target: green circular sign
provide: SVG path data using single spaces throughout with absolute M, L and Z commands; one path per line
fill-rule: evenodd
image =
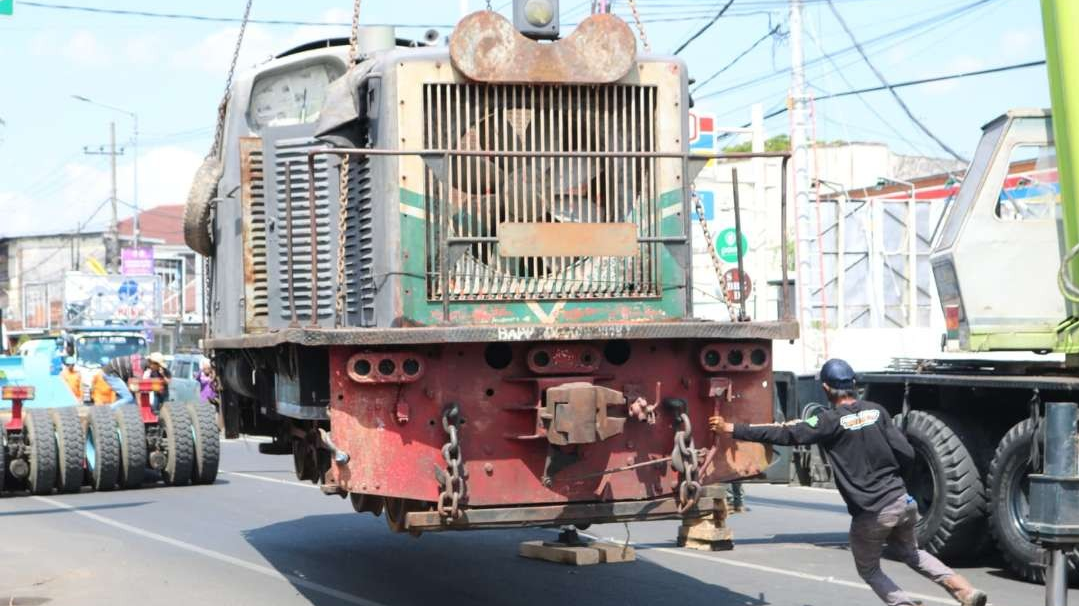
M 733 228 L 728 228 L 719 233 L 715 242 L 715 247 L 720 259 L 726 262 L 735 262 L 739 260 L 738 248 L 736 241 L 736 230 Z M 748 240 L 743 232 L 741 235 L 741 251 L 743 256 L 748 250 Z

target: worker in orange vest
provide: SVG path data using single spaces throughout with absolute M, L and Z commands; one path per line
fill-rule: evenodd
M 137 360 L 133 361 L 128 357 L 114 359 L 107 364 L 92 378 L 91 397 L 95 405 L 116 405 L 131 404 L 136 402 L 127 385 L 127 380 L 134 376 L 133 366 L 137 365 Z
M 72 356 L 66 356 L 63 360 L 63 368 L 60 373 L 60 376 L 73 394 L 81 404 L 82 396 L 81 375 L 75 368 L 75 358 Z

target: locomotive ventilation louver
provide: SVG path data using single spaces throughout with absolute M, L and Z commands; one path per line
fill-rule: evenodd
M 499 226 L 506 223 L 551 223 L 634 224 L 638 238 L 658 236 L 660 217 L 657 209 L 656 158 L 595 158 L 505 157 L 498 152 L 646 152 L 655 150 L 655 87 L 630 85 L 581 86 L 474 84 L 427 84 L 424 90 L 426 148 L 492 151 L 493 157 L 452 157 L 439 176 L 429 168 L 425 182 L 428 223 L 427 246 L 428 297 L 433 300 L 443 298 L 439 251 L 443 200 L 448 204 L 448 237 L 483 239 L 470 244 L 463 254 L 448 254 L 449 298 L 456 300 L 512 299 L 522 296 L 539 299 L 653 297 L 660 296 L 658 250 L 654 243 L 638 242 L 634 256 L 606 257 L 575 257 L 511 256 L 499 254 Z

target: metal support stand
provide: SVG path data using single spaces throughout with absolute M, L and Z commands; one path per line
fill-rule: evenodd
M 1045 600 L 1046 606 L 1067 606 L 1067 569 L 1066 552 L 1079 543 L 1079 442 L 1076 438 L 1079 421 L 1079 407 L 1074 403 L 1047 403 L 1045 416 L 1044 473 L 1030 475 L 1030 513 L 1026 529 L 1049 551 Z

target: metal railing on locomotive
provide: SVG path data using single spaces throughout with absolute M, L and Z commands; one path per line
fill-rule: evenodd
M 777 158 L 781 160 L 780 204 L 781 297 L 782 320 L 793 320 L 788 307 L 789 295 L 787 229 L 787 166 L 791 156 L 789 152 L 688 153 L 648 151 L 609 152 L 605 151 L 510 151 L 434 149 L 404 150 L 365 148 L 321 148 L 307 151 L 307 175 L 315 175 L 315 157 L 329 155 L 357 158 L 373 156 L 419 156 L 430 167 L 449 167 L 451 158 L 539 158 L 562 159 L 674 159 L 682 161 L 682 175 L 691 175 L 690 164 L 699 162 L 702 166 L 712 160 L 735 160 L 759 158 Z M 451 301 L 450 289 L 444 286 L 449 282 L 451 247 L 500 242 L 498 237 L 451 237 L 451 202 L 444 196 L 440 201 L 439 258 L 438 270 L 442 281 L 441 298 L 443 317 L 448 319 Z M 299 327 L 299 322 L 293 287 L 293 244 L 294 234 L 291 178 L 294 162 L 286 165 L 286 225 L 288 272 L 288 296 L 291 312 L 290 326 Z M 316 190 L 315 179 L 308 178 L 308 202 L 312 266 L 312 292 L 320 292 L 315 213 Z M 690 244 L 690 218 L 687 214 L 683 222 L 683 233 L 675 236 L 637 236 L 637 244 Z M 740 292 L 745 292 L 741 245 L 742 232 L 740 222 L 736 222 L 736 241 L 739 245 L 738 266 Z M 319 310 L 318 297 L 312 297 L 311 326 L 318 328 Z M 692 195 L 690 179 L 682 179 L 682 204 L 690 200 Z M 741 313 L 738 321 L 750 321 L 745 308 L 746 302 L 743 296 L 740 301 Z M 738 193 L 735 189 L 732 199 L 736 216 L 740 211 Z M 334 312 L 336 327 L 344 326 L 341 310 Z M 737 188 L 736 179 L 731 186 Z

